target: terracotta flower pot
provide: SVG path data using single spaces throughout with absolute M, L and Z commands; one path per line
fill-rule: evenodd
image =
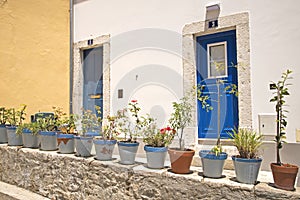
M 278 165 L 275 163 L 270 163 L 273 176 L 274 182 L 275 187 L 285 190 L 289 190 L 290 191 L 295 190 L 294 186 L 298 171 L 298 166 L 289 164 Z
M 184 151 L 175 149 L 169 149 L 168 152 L 170 157 L 171 165 L 171 171 L 178 174 L 185 174 L 190 173 L 190 167 L 195 151 L 191 149 L 188 149 Z

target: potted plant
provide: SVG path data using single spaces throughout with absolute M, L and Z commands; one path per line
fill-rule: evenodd
M 12 108 L 8 109 L 7 113 L 8 115 L 7 120 L 9 124 L 10 125 L 5 128 L 7 128 L 8 144 L 10 146 L 21 146 L 23 143 L 21 134 L 17 134 L 16 131 L 18 126 L 22 124 L 22 123 L 25 118 L 24 116 L 26 115 L 25 111 L 27 106 L 24 104 L 22 104 L 19 109 Z
M 100 134 L 98 132 L 101 125 L 101 118 L 96 116 L 97 115 L 90 110 L 82 109 L 83 113 L 80 118 L 81 122 L 81 128 L 80 135 L 76 136 L 75 137 L 75 141 L 76 155 L 79 156 L 83 157 L 87 157 L 91 156 L 91 152 L 93 145 L 93 137 Z M 100 111 L 100 107 L 96 106 L 96 110 Z
M 67 117 L 65 112 L 64 114 L 61 110 L 63 118 L 61 124 L 58 129 L 59 129 L 59 134 L 57 135 L 58 151 L 60 153 L 69 154 L 74 153 L 75 149 L 75 143 L 74 136 L 77 135 L 76 126 L 76 124 L 75 124 L 78 118 L 77 115 L 73 114 L 71 114 L 68 116 Z
M 208 112 L 209 112 L 214 109 L 213 108 L 209 102 L 208 104 L 208 100 L 212 101 L 216 101 L 217 105 L 217 133 L 218 135 L 216 145 L 210 150 L 203 150 L 199 151 L 199 155 L 201 159 L 203 171 L 203 175 L 207 177 L 215 178 L 219 178 L 222 177 L 222 174 L 225 161 L 227 159 L 228 155 L 227 153 L 222 151 L 221 138 L 221 127 L 220 125 L 221 121 L 220 117 L 221 109 L 220 102 L 221 104 L 220 97 L 221 97 L 220 86 L 225 84 L 225 80 L 218 78 L 217 77 L 216 81 L 217 93 L 216 91 L 217 97 L 217 99 L 211 99 L 208 95 L 204 93 L 205 85 L 199 84 L 197 88 L 197 98 L 200 102 L 202 105 L 202 109 L 204 109 Z M 228 84 L 223 90 L 227 91 L 232 94 L 238 95 L 237 88 L 235 84 Z
M 8 117 L 7 115 L 7 111 L 5 107 L 0 107 L 0 144 L 5 143 L 9 142 L 8 141 L 7 136 L 6 124 L 7 118 Z
M 56 107 L 52 107 L 53 111 L 53 114 L 47 114 L 45 117 L 42 112 L 36 116 L 38 116 L 36 120 L 39 125 L 40 129 L 39 135 L 40 137 L 40 149 L 43 150 L 48 151 L 52 151 L 57 150 L 57 135 L 58 129 L 60 126 L 62 122 L 62 116 L 64 115 L 61 108 Z
M 99 160 L 112 160 L 112 156 L 114 148 L 117 142 L 116 137 L 118 135 L 116 123 L 116 117 L 114 116 L 109 116 L 109 114 L 106 118 L 106 122 L 107 124 L 103 126 L 103 129 L 102 134 L 103 135 L 94 137 L 93 141 L 95 146 L 96 155 L 96 159 Z
M 191 149 L 186 149 L 184 145 L 184 139 L 183 135 L 184 133 L 184 129 L 191 123 L 192 115 L 192 106 L 189 98 L 187 94 L 186 96 L 185 96 L 181 98 L 179 103 L 175 102 L 173 102 L 173 113 L 171 114 L 171 118 L 169 119 L 170 127 L 175 130 L 176 130 L 176 136 L 178 137 L 179 141 L 179 148 L 170 148 L 168 151 L 170 158 L 171 164 L 171 168 L 172 172 L 180 174 L 185 174 L 190 172 L 190 167 L 195 151 Z
M 294 186 L 298 171 L 298 166 L 290 164 L 284 164 L 281 162 L 280 151 L 284 142 L 285 136 L 285 131 L 287 124 L 286 116 L 283 112 L 287 112 L 284 108 L 286 102 L 285 97 L 289 95 L 288 87 L 290 84 L 286 82 L 292 78 L 288 76 L 293 72 L 290 70 L 285 71 L 287 72 L 282 73 L 281 79 L 276 83 L 273 82 L 270 88 L 275 90 L 273 98 L 271 98 L 270 102 L 276 102 L 275 110 L 276 108 L 277 118 L 276 122 L 277 124 L 277 133 L 275 137 L 276 145 L 276 152 L 277 162 L 270 164 L 273 176 L 274 182 L 275 187 L 286 190 L 295 190 Z
M 39 146 L 38 138 L 38 134 L 40 130 L 39 124 L 36 122 L 33 122 L 29 123 L 25 123 L 21 125 L 19 125 L 16 132 L 18 133 L 16 134 L 22 134 L 23 146 L 23 147 L 32 148 L 38 148 Z
M 154 122 L 153 118 L 148 117 L 150 118 L 145 118 L 145 122 L 147 125 L 143 132 L 143 141 L 145 144 L 144 149 L 146 153 L 147 161 L 147 165 L 149 168 L 158 169 L 164 168 L 164 164 L 166 155 L 167 154 L 168 146 L 172 141 L 176 133 L 176 131 L 168 126 L 159 130 Z
M 133 164 L 135 163 L 135 159 L 139 144 L 136 140 L 141 131 L 141 120 L 139 114 L 140 108 L 138 104 L 137 100 L 133 100 L 128 104 L 128 108 L 126 108 L 117 112 L 116 121 L 117 119 L 117 126 L 118 132 L 123 134 L 125 136 L 120 140 L 122 141 L 118 141 L 118 147 L 120 158 L 120 163 L 128 165 Z M 128 115 L 128 110 L 132 115 L 133 120 L 132 122 L 130 118 Z
M 248 128 L 239 128 L 238 131 L 233 130 L 233 134 L 229 133 L 232 138 L 233 142 L 237 149 L 240 155 L 231 156 L 234 164 L 236 176 L 237 181 L 248 184 L 255 184 L 257 180 L 258 175 L 262 160 L 258 155 L 259 149 L 262 143 L 262 135 L 258 134 L 254 131 Z

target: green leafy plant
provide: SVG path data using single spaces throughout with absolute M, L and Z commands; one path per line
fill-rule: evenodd
M 121 140 L 124 142 L 136 142 L 138 136 L 142 136 L 147 137 L 146 135 L 147 135 L 159 129 L 157 129 L 155 124 L 155 120 L 148 114 L 144 115 L 146 116 L 141 116 L 140 113 L 141 109 L 138 104 L 137 100 L 132 100 L 128 103 L 128 107 L 121 110 L 118 110 L 116 117 L 116 122 L 117 132 L 122 134 L 123 132 L 124 136 Z
M 63 110 L 62 108 L 53 106 L 52 108 L 53 110 L 53 115 L 50 115 L 46 117 L 45 118 L 41 112 L 37 117 L 36 121 L 39 126 L 41 131 L 58 131 L 60 126 L 63 124 L 63 117 L 65 117 L 67 115 Z
M 76 127 L 76 123 L 78 119 L 78 115 L 74 114 L 70 114 L 70 115 L 63 118 L 61 123 L 59 127 L 59 129 L 62 133 L 67 134 L 72 134 L 76 135 L 77 133 Z
M 17 127 L 16 133 L 18 134 L 22 134 L 23 130 L 25 129 L 29 130 L 33 135 L 39 134 L 38 133 L 40 130 L 40 126 L 38 122 L 32 122 L 30 123 L 24 123 Z
M 142 129 L 143 123 L 142 119 L 139 113 L 141 109 L 138 104 L 137 100 L 131 100 L 128 104 L 128 108 L 125 108 L 117 111 L 116 119 L 117 131 L 120 133 L 124 134 L 124 136 L 121 140 L 124 142 L 131 142 L 135 143 L 137 139 L 137 136 L 141 135 Z M 131 118 L 129 115 L 131 112 Z
M 83 112 L 80 118 L 81 122 L 82 130 L 82 135 L 84 136 L 89 132 L 100 132 L 100 128 L 102 125 L 101 111 L 101 107 L 99 106 L 95 106 L 96 114 L 91 111 L 92 110 L 82 109 Z
M 14 126 L 18 126 L 22 124 L 23 120 L 25 120 L 25 116 L 26 114 L 25 112 L 27 105 L 23 104 L 16 110 L 15 108 L 11 108 L 7 110 L 7 123 L 8 121 L 9 125 Z
M 239 157 L 242 158 L 253 159 L 258 158 L 258 155 L 259 149 L 262 144 L 262 135 L 260 134 L 258 134 L 254 131 L 250 129 L 246 128 L 239 128 L 238 131 L 234 130 L 233 133 L 234 134 L 228 133 L 231 137 L 233 141 L 233 143 L 237 148 L 239 152 Z
M 0 107 L 0 125 L 5 125 L 8 118 L 8 113 L 5 107 Z
M 108 115 L 105 120 L 104 122 L 106 123 L 102 128 L 102 136 L 96 137 L 104 140 L 115 140 L 116 138 L 119 134 L 117 128 L 116 116 L 112 116 Z
M 146 145 L 154 147 L 166 147 L 171 144 L 172 140 L 173 140 L 176 133 L 176 131 L 175 130 L 170 128 L 170 127 L 163 128 L 159 130 L 158 129 L 153 127 L 147 131 L 144 132 L 143 143 L 144 141 Z
M 290 70 L 286 70 L 286 71 L 282 73 L 281 78 L 282 79 L 277 82 L 272 82 L 271 87 L 271 89 L 277 90 L 272 94 L 274 94 L 273 98 L 270 99 L 270 102 L 276 102 L 275 111 L 276 109 L 277 117 L 277 121 L 276 119 L 277 127 L 277 133 L 275 137 L 276 147 L 277 163 L 278 165 L 282 165 L 280 155 L 280 149 L 282 148 L 282 144 L 285 142 L 286 136 L 285 130 L 287 126 L 287 119 L 286 121 L 287 116 L 284 114 L 289 111 L 283 109 L 286 103 L 285 98 L 285 97 L 290 95 L 289 91 L 288 90 L 288 86 L 292 84 L 287 83 L 288 79 L 289 80 L 293 78 L 289 75 L 293 72 Z
M 171 113 L 171 117 L 169 120 L 170 127 L 175 130 L 176 130 L 176 134 L 179 140 L 179 148 L 180 150 L 184 150 L 184 140 L 183 136 L 184 130 L 191 122 L 192 116 L 192 105 L 190 102 L 190 100 L 189 95 L 186 95 L 180 99 L 179 103 L 177 102 L 173 102 L 173 113 Z

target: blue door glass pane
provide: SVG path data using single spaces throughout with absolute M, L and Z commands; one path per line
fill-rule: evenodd
M 219 33 L 196 37 L 197 47 L 197 84 L 201 84 L 206 86 L 204 93 L 208 95 L 211 99 L 207 102 L 214 108 L 210 112 L 202 108 L 202 104 L 198 101 L 198 138 L 218 138 L 218 104 L 217 79 L 221 80 L 225 83 L 220 85 L 220 122 L 221 138 L 229 138 L 228 132 L 232 132 L 233 129 L 238 127 L 238 97 L 234 94 L 230 94 L 225 88 L 234 84 L 238 86 L 237 72 L 236 41 L 236 34 L 235 30 L 229 31 Z M 207 51 L 209 51 L 208 46 L 215 44 L 226 42 L 227 62 L 227 75 L 220 77 L 208 77 L 209 73 L 208 72 L 208 58 Z
M 95 106 L 100 106 L 101 108 L 101 116 L 102 118 L 103 106 L 103 47 L 97 47 L 99 48 L 88 49 L 83 51 L 83 74 L 84 78 L 83 91 L 83 108 L 86 109 L 91 110 L 95 113 L 97 114 L 95 108 Z

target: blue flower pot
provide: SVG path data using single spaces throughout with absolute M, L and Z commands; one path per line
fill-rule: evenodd
M 40 131 L 39 136 L 40 134 L 40 145 L 41 143 L 40 149 L 43 150 L 48 151 L 52 151 L 57 150 L 57 133 L 53 131 Z
M 139 147 L 139 143 L 137 142 L 133 143 L 127 142 L 118 142 L 118 146 L 120 158 L 120 162 L 121 164 L 130 165 L 135 163 L 135 159 L 138 148 Z
M 83 157 L 87 157 L 91 156 L 91 152 L 93 145 L 93 136 L 76 136 L 74 137 L 75 141 L 75 147 L 76 151 L 75 155 Z
M 234 164 L 237 181 L 248 184 L 255 184 L 257 180 L 258 175 L 262 160 L 261 158 L 255 159 L 237 158 L 239 157 L 233 156 L 232 155 L 232 159 Z
M 166 147 L 157 147 L 147 146 L 148 145 L 144 146 L 144 149 L 146 153 L 147 161 L 147 165 L 149 168 L 158 169 L 164 168 L 164 164 L 168 148 Z
M 16 131 L 17 127 L 13 126 L 7 126 L 6 129 L 7 129 L 8 145 L 11 146 L 22 146 L 23 144 L 22 135 L 20 134 L 16 134 Z
M 39 147 L 38 136 L 36 134 L 32 134 L 32 132 L 31 131 L 27 129 L 23 129 L 22 134 L 23 143 L 23 147 L 30 148 L 37 148 Z
M 105 140 L 94 138 L 93 140 L 95 147 L 96 155 L 96 159 L 99 160 L 112 160 L 113 151 L 116 143 L 118 142 L 115 140 Z
M 61 133 L 57 135 L 58 151 L 59 152 L 65 154 L 70 154 L 74 153 L 75 149 L 74 135 L 72 134 L 63 134 Z
M 205 177 L 218 178 L 222 177 L 222 174 L 225 161 L 227 159 L 228 155 L 227 153 L 223 152 L 222 152 L 218 155 L 216 155 L 209 150 L 201 150 L 199 153 L 200 159 L 201 157 L 203 172 L 203 174 Z
M 8 142 L 7 131 L 6 126 L 2 124 L 0 126 L 0 144 L 7 143 Z

